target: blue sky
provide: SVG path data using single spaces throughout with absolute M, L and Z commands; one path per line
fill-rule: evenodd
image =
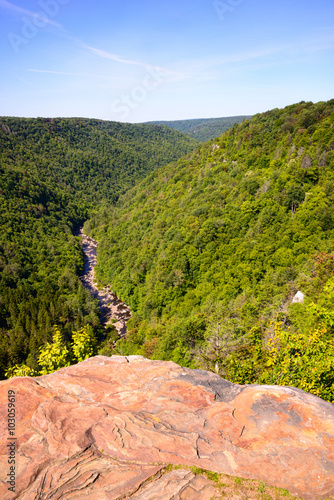
M 128 122 L 214 117 L 253 114 L 304 100 L 316 102 L 334 98 L 334 1 L 330 0 L 171 0 L 164 2 L 153 0 L 0 0 L 0 28 L 1 88 L 0 115 L 11 116 L 71 117 L 76 116 Z

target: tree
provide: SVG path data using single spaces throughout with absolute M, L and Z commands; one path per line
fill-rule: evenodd
M 25 364 L 17 365 L 7 370 L 5 377 L 10 378 L 16 376 L 35 376 L 49 374 L 61 368 L 69 366 L 76 362 L 80 362 L 96 354 L 97 352 L 97 340 L 91 325 L 87 325 L 76 331 L 73 332 L 71 347 L 71 351 L 67 346 L 60 331 L 56 325 L 54 328 L 54 333 L 52 339 L 52 343 L 48 343 L 44 346 L 40 348 L 40 353 L 38 359 L 38 364 L 42 367 L 40 371 L 34 370 Z
M 72 351 L 78 363 L 96 354 L 97 341 L 91 326 L 87 325 L 79 330 L 73 333 L 72 340 Z
M 286 204 L 291 210 L 293 215 L 296 211 L 296 210 L 305 197 L 305 193 L 303 189 L 300 185 L 292 184 L 288 189 L 286 195 Z
M 15 366 L 8 369 L 5 373 L 5 377 L 9 379 L 9 378 L 16 377 L 28 377 L 26 376 L 33 377 L 39 374 L 37 372 L 28 366 L 24 364 L 20 364 L 22 365 L 15 365 Z
M 40 354 L 38 359 L 38 363 L 42 368 L 39 374 L 43 375 L 51 373 L 63 367 L 70 366 L 70 353 L 64 341 L 61 332 L 56 325 L 54 328 L 54 334 L 52 339 L 52 343 L 48 343 L 44 346 L 40 348 Z
M 321 327 L 310 332 L 306 333 L 301 332 L 297 333 L 291 331 L 289 328 L 284 330 L 281 323 L 275 323 L 274 328 L 274 334 L 268 339 L 267 346 L 267 357 L 265 371 L 259 376 L 259 382 L 262 383 L 285 385 L 297 387 L 331 402 L 334 402 L 334 343 L 333 338 L 328 338 L 326 327 Z
M 206 332 L 206 341 L 197 351 L 197 356 L 199 363 L 207 369 L 223 376 L 227 376 L 230 356 L 242 346 L 246 341 L 246 335 L 240 335 L 240 319 L 233 311 L 223 308 L 221 304 L 217 301 L 214 313 L 211 315 Z

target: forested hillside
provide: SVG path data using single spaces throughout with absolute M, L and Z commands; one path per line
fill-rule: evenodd
M 245 119 L 251 118 L 250 114 L 240 116 L 226 117 L 206 119 L 190 119 L 186 120 L 164 121 L 149 122 L 149 123 L 163 125 L 179 131 L 186 134 L 196 140 L 203 142 L 216 138 L 232 127 L 236 123 L 240 124 Z
M 51 338 L 53 325 L 57 324 L 65 334 L 66 341 L 70 339 L 73 329 L 88 324 L 95 328 L 98 334 L 100 326 L 97 304 L 83 286 L 78 277 L 82 271 L 83 257 L 79 242 L 73 235 L 73 229 L 93 214 L 98 205 L 114 203 L 118 197 L 145 175 L 158 167 L 182 156 L 196 147 L 196 142 L 180 133 L 167 128 L 153 125 L 135 125 L 84 119 L 27 119 L 2 117 L 0 121 L 0 375 L 2 379 L 7 368 L 17 363 L 26 362 L 34 369 L 40 347 Z
M 134 311 L 127 339 L 119 341 L 114 351 L 123 354 L 140 354 L 156 359 L 170 359 L 187 366 L 209 368 L 236 382 L 278 383 L 297 386 L 330 400 L 334 400 L 334 347 L 333 342 L 334 306 L 334 100 L 315 104 L 305 102 L 257 115 L 226 132 L 219 139 L 204 144 L 190 155 L 149 175 L 134 188 L 126 193 L 112 212 L 101 212 L 90 221 L 91 235 L 100 241 L 97 273 L 101 282 L 111 284 L 113 289 Z M 304 294 L 305 302 L 292 304 L 292 299 L 298 290 Z

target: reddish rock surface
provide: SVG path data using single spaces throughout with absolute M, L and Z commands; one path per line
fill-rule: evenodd
M 261 479 L 274 486 L 282 487 L 306 499 L 326 498 L 334 494 L 334 405 L 297 389 L 277 386 L 241 386 L 233 384 L 209 372 L 182 368 L 172 362 L 151 361 L 139 356 L 122 357 L 118 356 L 108 357 L 98 356 L 48 375 L 34 378 L 14 378 L 0 383 L 1 420 L 0 475 L 0 499 L 7 499 L 106 499 L 169 500 L 211 499 L 216 493 L 215 484 L 202 476 L 196 476 L 189 470 L 166 470 L 167 464 L 185 464 L 240 477 Z M 16 458 L 16 494 L 8 491 L 8 433 L 7 424 L 8 389 L 16 392 Z

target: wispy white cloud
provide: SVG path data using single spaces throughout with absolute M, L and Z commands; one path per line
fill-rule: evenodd
M 35 69 L 30 68 L 25 71 L 36 73 L 52 74 L 56 75 L 67 76 L 71 76 L 89 78 L 93 78 L 109 80 L 124 80 L 124 78 L 122 77 L 109 76 L 105 75 L 100 75 L 93 73 L 84 73 L 68 72 L 51 70 Z
M 25 15 L 31 17 L 35 17 L 41 21 L 54 26 L 62 30 L 64 29 L 62 25 L 54 21 L 44 14 L 42 11 L 38 12 L 31 11 L 16 5 L 12 3 L 7 0 L 0 0 L 0 8 L 5 9 L 10 12 L 14 15 Z
M 333 50 L 334 46 L 334 40 L 327 38 L 317 37 L 313 39 L 304 40 L 295 40 L 294 43 L 286 43 L 266 48 L 237 53 L 232 53 L 221 56 L 214 56 L 190 60 L 184 60 L 177 63 L 177 67 L 180 66 L 186 71 L 189 78 L 200 80 L 211 80 L 220 79 L 222 69 L 225 75 L 230 71 L 243 68 L 253 68 L 268 67 L 273 65 L 277 66 L 286 63 L 296 62 L 300 58 L 304 59 L 315 54 L 329 50 Z
M 333 49 L 334 39 L 330 33 L 303 37 L 264 48 L 256 47 L 252 50 L 237 52 L 232 52 L 221 55 L 214 54 L 202 58 L 183 60 L 174 60 L 169 68 L 126 57 L 91 46 L 67 33 L 62 32 L 61 36 L 66 36 L 73 43 L 82 49 L 105 61 L 111 61 L 123 65 L 139 67 L 152 74 L 152 72 L 158 73 L 164 83 L 174 83 L 190 81 L 200 84 L 206 81 L 219 81 L 230 73 L 249 70 L 282 65 L 296 61 L 300 58 L 311 57 L 314 53 Z M 121 81 L 124 85 L 126 81 L 134 85 L 138 76 L 133 77 L 122 75 L 122 72 L 118 72 L 118 76 L 112 76 L 107 67 L 106 74 L 80 73 L 39 69 L 28 69 L 29 72 L 78 77 L 85 78 L 94 78 L 109 81 Z M 10 8 L 14 12 L 35 14 L 12 4 L 6 0 L 0 0 L 0 7 Z M 104 73 L 106 66 L 100 69 L 100 73 Z
M 141 61 L 128 59 L 112 53 L 89 46 L 83 43 L 80 45 L 99 57 L 124 64 L 139 66 L 145 69 L 156 70 L 160 71 L 169 81 L 178 81 L 191 79 L 204 80 L 209 80 L 214 78 L 212 74 L 210 76 L 210 70 L 218 70 L 225 66 L 230 66 L 249 63 L 268 64 L 273 58 L 288 57 L 299 55 L 310 55 L 314 53 L 332 49 L 334 48 L 334 37 L 319 37 L 296 40 L 271 47 L 261 48 L 239 53 L 231 53 L 221 56 L 214 56 L 198 59 L 175 61 L 173 70 L 160 66 L 156 66 Z M 276 63 L 281 63 L 277 60 Z
M 81 46 L 99 57 L 117 62 L 122 64 L 139 66 L 145 69 L 145 70 L 157 72 L 159 73 L 161 77 L 168 79 L 168 81 L 177 81 L 182 80 L 188 78 L 189 75 L 183 72 L 175 71 L 161 66 L 155 65 L 140 61 L 127 59 L 115 54 L 83 44 Z
M 31 82 L 28 80 L 24 79 L 20 77 L 17 77 L 17 79 L 25 84 L 29 85 L 40 90 L 44 90 L 43 91 L 46 89 L 41 86 L 35 83 Z
M 218 65 L 231 64 L 235 63 L 252 61 L 256 60 L 270 56 L 276 55 L 280 49 L 275 48 L 273 49 L 269 49 L 245 52 L 243 53 L 231 54 L 227 56 L 220 58 L 216 59 L 216 64 Z
M 102 58 L 107 59 L 126 64 L 131 65 L 135 65 L 145 67 L 149 66 L 148 64 L 138 61 L 134 61 L 125 59 L 115 54 L 114 54 L 83 44 L 83 47 L 89 50 L 89 51 Z
M 264 51 L 257 51 L 242 53 L 237 53 L 227 54 L 223 56 L 218 56 L 214 55 L 210 57 L 206 57 L 197 59 L 190 59 L 179 61 L 175 63 L 175 70 L 177 74 L 179 67 L 184 77 L 174 81 L 189 80 L 200 83 L 201 82 L 219 80 L 221 79 L 221 72 L 223 71 L 225 75 L 232 69 L 237 67 L 241 64 L 247 63 L 252 64 L 256 61 L 263 59 L 274 52 L 267 50 Z

